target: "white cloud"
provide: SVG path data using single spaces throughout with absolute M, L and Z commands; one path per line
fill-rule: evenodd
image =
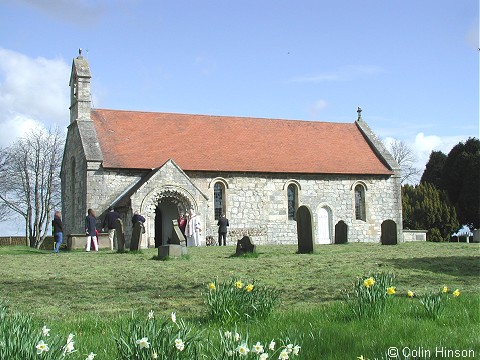
M 417 166 L 423 171 L 432 151 L 441 151 L 447 155 L 453 147 L 457 144 L 462 141 L 466 141 L 466 138 L 461 136 L 448 136 L 426 135 L 420 131 L 409 143 L 407 140 L 407 144 L 411 147 L 415 154 L 417 158 Z
M 68 125 L 69 119 L 68 107 L 69 105 L 68 84 L 70 72 L 70 68 L 62 59 L 31 58 L 23 54 L 6 49 L 0 48 L 0 110 L 0 125 L 5 131 L 0 132 L 0 146 L 8 145 L 32 127 L 42 125 L 47 128 L 56 125 L 62 127 Z

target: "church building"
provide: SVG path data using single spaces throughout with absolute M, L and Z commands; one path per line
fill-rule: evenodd
M 156 247 L 167 244 L 172 232 L 172 221 L 178 218 L 180 212 L 193 208 L 200 218 L 202 245 L 209 236 L 217 237 L 219 216 L 224 213 L 229 220 L 227 244 L 233 244 L 247 234 L 255 244 L 297 244 L 296 208 L 306 206 L 311 212 L 314 244 L 329 244 L 348 242 L 381 242 L 384 223 L 392 224 L 396 239 L 402 240 L 402 220 L 400 167 L 362 118 L 360 108 L 353 123 L 334 123 L 326 122 L 116 110 L 92 108 L 90 84 L 91 74 L 88 62 L 81 54 L 73 60 L 70 82 L 71 94 L 70 119 L 61 172 L 64 231 L 67 237 L 85 238 L 84 220 L 89 207 L 96 211 L 98 230 L 110 206 L 119 212 L 125 226 L 125 236 L 128 243 L 132 230 L 131 218 L 136 211 L 145 217 L 145 231 L 141 247 Z

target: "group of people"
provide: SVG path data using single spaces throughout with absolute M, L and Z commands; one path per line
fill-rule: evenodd
M 200 241 L 201 225 L 199 217 L 195 212 L 194 209 L 191 209 L 185 214 L 181 211 L 178 220 L 178 225 L 182 233 L 186 238 L 187 242 L 187 246 L 200 246 Z M 218 242 L 221 247 L 222 243 L 225 247 L 226 243 L 227 228 L 229 225 L 229 221 L 223 213 L 218 221 L 217 226 L 219 227 L 218 232 Z
M 187 246 L 200 246 L 201 223 L 199 217 L 191 207 L 185 215 L 182 211 L 178 219 L 178 224 L 180 229 L 182 233 L 185 237 L 187 242 Z
M 187 242 L 187 246 L 200 246 L 201 223 L 199 217 L 192 207 L 186 214 L 180 213 L 178 220 L 179 227 L 182 233 L 186 238 Z M 96 227 L 96 215 L 94 209 L 88 209 L 87 215 L 85 219 L 86 243 L 86 251 L 90 252 L 93 244 L 93 251 L 98 251 L 99 246 L 98 241 L 98 231 Z M 114 251 L 114 242 L 117 219 L 121 216 L 111 206 L 102 224 L 102 231 L 108 231 L 108 235 L 110 246 L 110 250 Z M 54 252 L 59 253 L 60 247 L 63 241 L 63 226 L 60 211 L 55 211 L 52 223 L 52 229 L 55 245 Z M 223 213 L 218 222 L 218 241 L 219 245 L 226 246 L 226 235 L 229 222 Z M 132 218 L 132 225 L 138 222 L 145 223 L 145 218 L 136 211 Z

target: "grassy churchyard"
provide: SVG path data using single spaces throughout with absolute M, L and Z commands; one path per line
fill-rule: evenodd
M 296 254 L 297 246 L 257 246 L 257 256 L 234 257 L 235 248 L 231 246 L 190 248 L 187 256 L 180 259 L 156 260 L 156 249 L 120 254 L 107 251 L 88 253 L 81 251 L 62 252 L 58 255 L 24 247 L 0 247 L 0 354 L 11 359 L 30 359 L 25 353 L 32 353 L 32 359 L 270 359 L 439 359 L 480 358 L 480 286 L 480 248 L 478 244 L 456 243 L 407 243 L 394 246 L 354 243 L 344 245 L 318 246 L 313 254 Z M 245 303 L 252 305 L 243 309 Z

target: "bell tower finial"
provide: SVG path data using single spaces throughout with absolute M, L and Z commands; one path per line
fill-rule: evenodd
M 71 95 L 70 108 L 70 122 L 73 122 L 77 120 L 90 120 L 91 103 L 90 84 L 91 75 L 88 62 L 81 54 L 83 49 L 79 49 L 79 56 L 73 59 L 70 81 Z

